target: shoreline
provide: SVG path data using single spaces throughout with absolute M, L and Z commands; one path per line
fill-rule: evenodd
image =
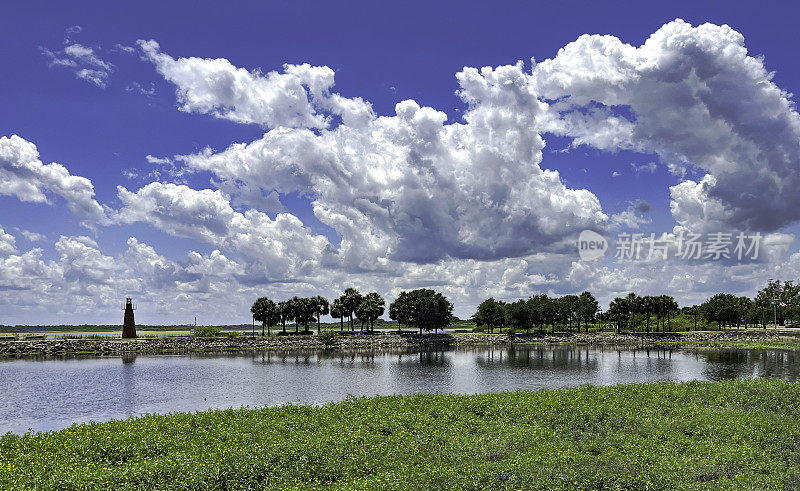
M 562 345 L 587 346 L 608 346 L 638 348 L 699 348 L 776 349 L 800 350 L 800 337 L 750 331 L 723 331 L 719 332 L 657 333 L 534 333 L 511 336 L 504 334 L 402 334 L 393 333 L 337 335 L 331 339 L 321 340 L 316 335 L 298 335 L 261 337 L 209 338 L 152 338 L 127 340 L 117 339 L 73 339 L 0 341 L 0 358 L 13 357 L 66 355 L 179 354 L 217 352 L 312 350 L 329 350 L 408 348 L 444 348 L 494 346 L 527 345 L 557 346 Z

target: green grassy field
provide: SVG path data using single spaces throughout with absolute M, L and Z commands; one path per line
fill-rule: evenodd
M 800 384 L 771 380 L 751 380 L 716 383 L 651 384 L 476 395 L 419 395 L 352 399 L 323 407 L 289 406 L 251 410 L 231 410 L 143 417 L 134 420 L 74 426 L 60 432 L 0 437 L 0 489 L 42 488 L 73 489 L 209 489 L 333 488 L 345 489 L 797 489 L 800 485 Z

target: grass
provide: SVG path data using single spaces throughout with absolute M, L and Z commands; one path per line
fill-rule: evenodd
M 351 399 L 327 406 L 287 406 L 252 410 L 244 409 L 144 417 L 132 420 L 74 426 L 58 432 L 0 437 L 0 489 L 43 488 L 76 489 L 274 489 L 600 489 L 796 489 L 800 484 L 800 384 L 773 380 L 742 380 L 713 383 L 668 383 L 474 395 L 419 395 Z

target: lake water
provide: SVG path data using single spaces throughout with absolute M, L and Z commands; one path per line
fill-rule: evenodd
M 407 394 L 425 392 L 474 393 L 566 387 L 587 384 L 602 385 L 658 381 L 719 380 L 735 378 L 774 377 L 792 381 L 800 380 L 800 353 L 780 350 L 637 350 L 573 347 L 519 347 L 423 351 L 384 351 L 259 353 L 212 355 L 208 354 L 1 360 L 0 365 L 0 433 L 55 430 L 80 422 L 127 418 L 144 414 L 248 406 L 253 407 L 291 403 L 316 404 L 342 400 L 349 395 Z

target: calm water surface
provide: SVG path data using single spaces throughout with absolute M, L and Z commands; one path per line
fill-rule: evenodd
M 177 355 L 5 360 L 0 361 L 0 433 L 56 430 L 77 422 L 104 421 L 154 413 L 248 406 L 252 407 L 290 403 L 322 403 L 341 400 L 350 395 L 406 394 L 423 392 L 474 393 L 566 387 L 587 384 L 602 385 L 656 381 L 719 380 L 735 378 L 774 377 L 792 381 L 800 380 L 800 353 L 776 350 L 722 350 L 700 351 L 662 350 L 626 350 L 573 347 L 519 347 L 432 351 L 378 351 L 262 353 L 214 355 Z

